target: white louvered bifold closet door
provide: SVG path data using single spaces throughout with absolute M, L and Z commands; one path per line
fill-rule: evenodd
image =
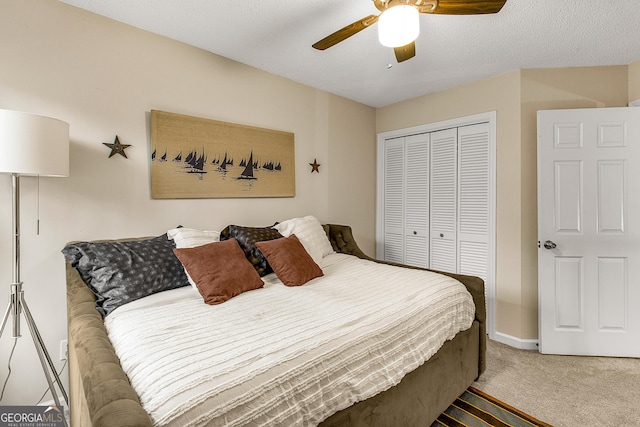
M 429 246 L 428 242 L 429 230 L 429 166 L 429 134 L 417 134 L 405 138 L 405 222 L 405 252 L 404 263 L 409 265 L 427 268 L 429 267 Z
M 489 149 L 489 123 L 484 123 L 458 128 L 458 237 L 458 272 L 464 274 L 478 276 L 486 281 L 488 273 L 489 221 L 489 196 L 490 192 Z
M 431 216 L 430 239 L 430 251 L 431 257 L 430 268 L 437 270 L 452 272 L 457 272 L 456 234 L 457 225 L 457 127 L 431 133 L 431 192 L 430 196 Z
M 404 263 L 404 177 L 405 173 L 404 168 L 404 162 L 405 152 L 404 143 L 405 137 L 385 141 L 384 152 L 384 170 L 383 174 L 384 184 L 384 260 L 393 262 Z
M 490 124 L 485 122 L 384 140 L 383 177 L 384 181 L 383 192 L 384 237 L 383 256 L 385 260 L 444 271 L 479 276 L 485 281 L 489 280 L 490 244 Z
M 376 256 L 384 260 L 448 272 L 477 276 L 485 280 L 487 292 L 488 330 L 494 332 L 495 272 L 495 193 L 496 189 L 495 164 L 495 112 L 378 134 L 378 170 L 376 236 Z

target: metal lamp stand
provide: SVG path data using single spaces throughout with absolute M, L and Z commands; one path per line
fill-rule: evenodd
M 64 398 L 65 402 L 69 405 L 69 399 L 40 334 L 26 302 L 20 279 L 20 231 L 19 208 L 19 174 L 12 174 L 13 194 L 13 224 L 14 236 L 12 249 L 14 262 L 13 269 L 13 282 L 11 286 L 10 301 L 2 321 L 2 325 L 0 329 L 0 337 L 2 336 L 10 313 L 13 318 L 13 338 L 16 339 L 20 337 L 20 318 L 21 312 L 23 312 L 47 381 L 55 403 L 59 408 L 61 407 L 58 395 L 54 386 L 54 380 L 58 386 Z M 66 419 L 63 415 L 64 425 L 67 425 Z M 54 378 L 52 381 L 52 374 Z

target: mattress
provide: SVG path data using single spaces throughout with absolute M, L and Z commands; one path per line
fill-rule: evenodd
M 266 276 L 264 288 L 241 294 L 222 304 L 209 307 L 191 286 L 156 294 L 119 307 L 104 320 L 110 340 L 144 408 L 157 426 L 316 425 L 338 411 L 396 385 L 404 375 L 424 363 L 448 340 L 472 325 L 475 309 L 471 296 L 461 283 L 449 277 L 430 272 L 390 266 L 336 253 L 327 256 L 319 263 L 325 275 L 299 287 L 285 287 L 273 274 Z

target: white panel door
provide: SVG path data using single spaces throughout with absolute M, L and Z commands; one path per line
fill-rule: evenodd
M 487 122 L 458 128 L 458 231 L 457 235 L 458 253 L 458 267 L 456 272 L 481 277 L 486 283 L 488 279 L 489 251 L 489 218 L 490 214 L 489 201 L 490 193 L 489 126 Z
M 430 268 L 443 271 L 456 272 L 458 263 L 456 247 L 457 233 L 457 127 L 431 133 L 431 192 L 430 196 L 431 214 L 430 237 Z
M 640 108 L 610 108 L 599 109 L 539 111 L 538 116 L 538 157 L 539 319 L 539 348 L 541 353 L 640 357 Z
M 393 262 L 404 263 L 404 160 L 405 156 L 404 137 L 391 140 L 385 141 L 384 152 L 384 198 L 385 202 L 384 207 L 384 260 Z
M 427 268 L 429 267 L 429 245 L 428 241 L 429 227 L 429 134 L 417 134 L 405 138 L 405 209 L 405 256 L 404 263 L 409 265 Z

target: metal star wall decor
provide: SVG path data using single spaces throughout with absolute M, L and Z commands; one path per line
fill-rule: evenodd
M 116 154 L 119 154 L 126 158 L 128 158 L 124 150 L 132 145 L 122 144 L 121 144 L 119 140 L 119 138 L 116 134 L 115 138 L 114 143 L 110 144 L 111 143 L 103 143 L 103 144 L 111 149 L 111 151 L 109 155 L 109 159 L 110 158 Z
M 312 168 L 311 173 L 316 172 L 320 173 L 319 172 L 319 168 L 321 165 L 317 163 L 317 161 L 314 157 L 314 162 L 309 164 Z

